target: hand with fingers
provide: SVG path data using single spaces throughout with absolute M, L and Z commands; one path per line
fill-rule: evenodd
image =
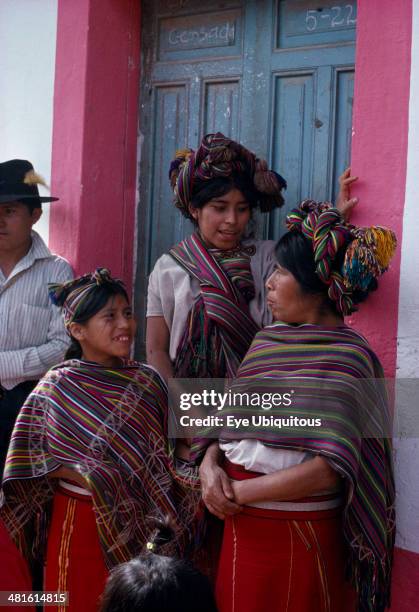
M 339 187 L 340 187 L 336 203 L 336 207 L 341 213 L 346 221 L 348 222 L 353 209 L 358 202 L 358 197 L 351 197 L 351 185 L 358 180 L 358 176 L 350 176 L 351 170 L 349 166 L 339 177 Z
M 200 475 L 203 501 L 210 512 L 219 518 L 223 520 L 229 515 L 233 515 L 241 511 L 242 507 L 235 502 L 233 488 L 230 479 L 218 463 L 217 459 L 217 455 L 210 446 L 200 468 Z

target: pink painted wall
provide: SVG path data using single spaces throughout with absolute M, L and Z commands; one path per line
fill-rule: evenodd
M 52 210 L 50 226 L 50 247 L 69 259 L 77 273 L 84 273 L 98 266 L 107 266 L 131 287 L 132 280 L 136 185 L 138 104 L 140 48 L 140 0 L 79 0 L 75 2 L 59 0 L 58 15 L 52 163 L 52 191 L 60 195 L 62 201 Z
M 411 0 L 358 0 L 358 9 L 352 152 L 352 173 L 361 177 L 353 191 L 360 199 L 359 208 L 353 216 L 353 223 L 364 225 L 379 224 L 391 227 L 396 232 L 400 245 L 402 238 L 402 221 L 405 193 L 407 150 L 412 15 Z M 358 329 L 367 336 L 383 363 L 387 376 L 393 377 L 396 369 L 400 251 L 399 247 L 390 270 L 383 278 L 379 289 L 350 321 Z
M 412 0 L 358 0 L 358 13 L 352 155 L 352 173 L 360 177 L 359 183 L 353 191 L 360 199 L 359 208 L 353 218 L 356 224 L 381 224 L 391 227 L 398 235 L 399 247 L 390 270 L 382 279 L 379 290 L 349 321 L 367 336 L 383 363 L 387 376 L 394 377 L 396 373 L 400 263 L 407 162 L 412 29 Z M 392 587 L 392 612 L 408 612 L 419 607 L 419 555 L 396 547 Z

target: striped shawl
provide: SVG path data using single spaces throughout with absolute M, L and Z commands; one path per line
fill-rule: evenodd
M 86 361 L 71 360 L 50 370 L 27 399 L 16 422 L 7 459 L 3 484 L 3 503 L 0 513 L 10 533 L 30 562 L 42 558 L 45 553 L 45 540 L 51 502 L 57 482 L 56 478 L 48 478 L 48 474 L 63 465 L 82 474 L 91 493 L 99 538 L 108 568 L 130 559 L 141 552 L 149 534 L 149 517 L 162 517 L 168 514 L 174 519 L 178 530 L 178 544 L 183 542 L 197 504 L 197 493 L 183 494 L 190 481 L 174 473 L 167 440 L 167 393 L 165 385 L 155 371 L 141 363 L 127 362 L 119 368 L 110 368 Z
M 199 281 L 201 292 L 190 310 L 183 335 L 178 348 L 174 368 L 176 378 L 221 378 L 234 376 L 241 361 L 259 328 L 251 317 L 248 306 L 248 300 L 254 293 L 253 281 L 250 268 L 250 257 L 244 253 L 236 252 L 234 259 L 224 265 L 207 249 L 198 234 L 195 233 L 170 250 L 170 254 L 188 273 Z
M 395 502 L 391 444 L 389 437 L 390 417 L 381 364 L 365 339 L 355 331 L 346 326 L 331 328 L 309 325 L 293 327 L 279 323 L 266 328 L 257 334 L 239 369 L 230 391 L 241 392 L 245 389 L 260 393 L 296 390 L 292 405 L 278 412 L 284 416 L 310 414 L 322 420 L 322 428 L 312 428 L 303 434 L 294 428 L 287 437 L 284 430 L 273 427 L 265 431 L 249 430 L 249 437 L 258 438 L 267 446 L 284 449 L 303 450 L 324 456 L 344 479 L 346 496 L 343 518 L 343 533 L 349 549 L 348 573 L 359 594 L 359 611 L 380 612 L 389 605 L 392 557 L 394 544 Z M 233 430 L 224 428 L 221 436 L 223 440 L 238 439 Z M 248 409 L 232 407 L 227 412 L 243 415 Z

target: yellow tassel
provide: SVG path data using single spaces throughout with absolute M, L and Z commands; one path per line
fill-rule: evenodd
M 42 177 L 33 170 L 29 170 L 25 175 L 24 181 L 24 184 L 31 185 L 37 185 L 39 184 L 43 186 L 48 189 L 50 188 L 48 186 Z
M 180 149 L 175 151 L 175 159 L 181 159 L 186 161 L 187 160 L 191 157 L 192 153 L 190 149 Z
M 393 231 L 383 227 L 377 226 L 373 226 L 367 230 L 366 234 L 369 233 L 368 240 L 372 238 L 375 244 L 375 255 L 380 268 L 387 269 L 396 249 L 397 243 L 396 237 Z

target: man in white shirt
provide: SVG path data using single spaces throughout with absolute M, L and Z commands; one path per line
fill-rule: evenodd
M 35 173 L 31 163 L 24 160 L 11 160 L 0 164 L 0 478 L 12 430 L 20 407 L 37 382 L 51 366 L 62 361 L 69 342 L 59 309 L 50 303 L 48 295 L 48 283 L 61 283 L 72 278 L 72 269 L 65 260 L 51 253 L 41 238 L 32 228 L 42 214 L 41 202 L 51 202 L 59 198 L 40 196 L 37 185 L 44 184 L 42 178 Z

